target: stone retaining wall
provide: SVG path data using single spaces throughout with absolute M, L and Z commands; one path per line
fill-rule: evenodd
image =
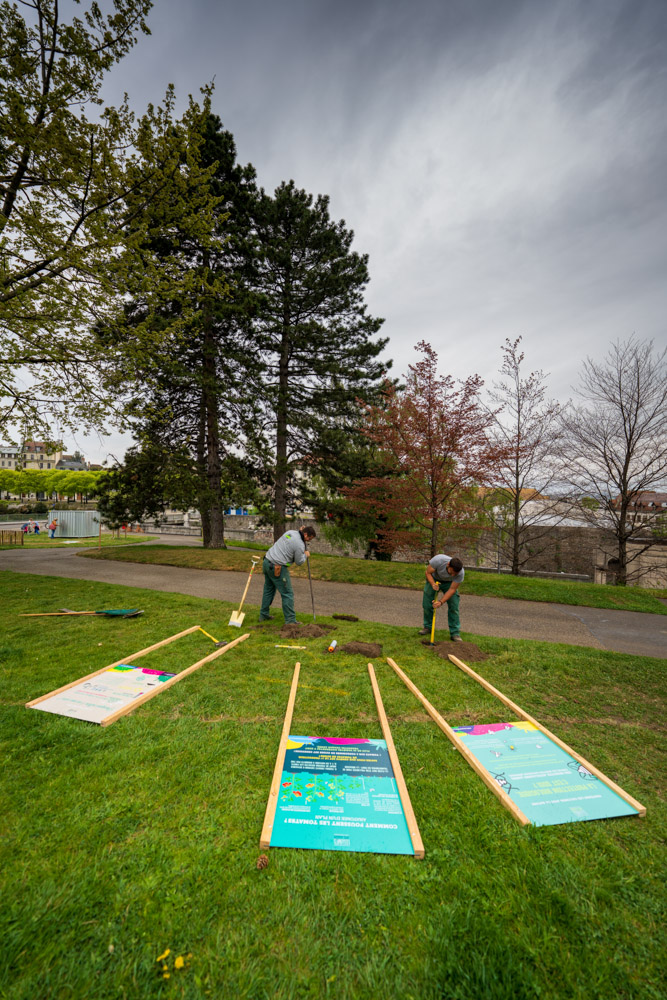
M 522 574 L 607 582 L 613 582 L 613 573 L 607 571 L 607 564 L 614 554 L 614 546 L 602 529 L 584 526 L 555 526 L 547 529 L 528 529 L 525 541 L 530 556 L 522 566 Z M 510 571 L 510 560 L 496 529 L 481 531 L 476 539 L 445 539 L 442 550 L 461 557 L 466 567 L 505 573 Z M 631 582 L 644 587 L 667 587 L 667 542 L 658 544 L 640 558 L 631 576 Z M 272 527 L 262 526 L 258 515 L 226 515 L 225 520 L 225 536 L 230 541 L 254 541 L 270 547 L 273 541 Z M 313 545 L 313 552 L 364 559 L 366 546 L 362 544 L 332 544 L 326 539 L 323 526 L 315 523 L 317 538 Z M 173 534 L 201 535 L 200 526 L 190 517 L 190 526 L 185 528 L 172 522 L 154 529 L 147 523 L 144 529 Z M 425 564 L 429 558 L 427 549 L 398 549 L 394 555 L 396 561 Z M 305 523 L 313 523 L 306 519 L 286 521 L 286 530 L 296 530 Z

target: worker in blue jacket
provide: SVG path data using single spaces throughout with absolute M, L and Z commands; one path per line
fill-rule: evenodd
M 317 536 L 313 526 L 305 526 L 297 531 L 291 530 L 284 533 L 267 552 L 263 561 L 264 585 L 259 621 L 267 621 L 272 617 L 269 612 L 276 590 L 280 593 L 285 623 L 297 623 L 295 615 L 294 595 L 288 566 L 293 563 L 301 566 L 310 555 L 306 545 Z

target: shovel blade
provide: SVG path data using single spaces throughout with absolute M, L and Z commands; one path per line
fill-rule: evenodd
M 229 622 L 229 626 L 241 627 L 245 617 L 245 612 L 232 612 Z

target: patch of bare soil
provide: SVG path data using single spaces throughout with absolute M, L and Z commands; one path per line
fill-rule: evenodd
M 353 622 L 358 622 L 359 618 L 353 615 L 340 614 L 336 614 L 331 616 L 336 620 L 341 620 Z
M 466 663 L 483 661 L 489 658 L 489 654 L 479 649 L 476 644 L 468 642 L 461 642 L 443 641 L 445 642 L 436 643 L 432 650 L 440 657 L 446 660 L 450 654 L 454 655 L 459 659 Z M 428 646 L 431 644 L 426 641 L 421 644 Z
M 340 648 L 342 652 L 350 654 L 361 655 L 368 657 L 376 657 L 382 655 L 382 645 L 374 643 L 350 642 Z
M 279 633 L 283 637 L 295 639 L 300 638 L 318 638 L 323 636 L 334 630 L 336 626 L 320 625 L 312 623 L 307 625 L 291 624 L 285 624 Z

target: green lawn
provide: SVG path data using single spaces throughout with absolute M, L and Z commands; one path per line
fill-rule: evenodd
M 377 855 L 273 849 L 267 870 L 257 872 L 258 843 L 296 654 L 303 664 L 292 730 L 319 735 L 382 737 L 364 659 L 324 653 L 325 640 L 307 640 L 305 653 L 274 649 L 280 621 L 256 629 L 257 610 L 246 614 L 251 638 L 107 729 L 23 708 L 26 701 L 196 623 L 218 638 L 236 638 L 240 631 L 226 626 L 232 606 L 211 600 L 108 585 L 3 572 L 0 651 L 1 834 L 0 995 L 4 1000 L 171 997 L 188 998 L 391 1000 L 657 1000 L 663 996 L 664 875 L 660 853 L 665 827 L 664 661 L 574 647 L 464 635 L 492 655 L 478 670 L 647 806 L 647 817 L 521 829 L 458 754 L 380 657 L 374 663 L 425 847 L 425 860 Z M 452 725 L 506 720 L 512 715 L 472 680 L 422 646 L 412 630 L 367 623 L 335 623 L 338 641 L 377 641 L 402 666 Z M 18 612 L 44 607 L 55 595 L 69 606 L 141 606 L 146 614 L 138 619 L 20 619 Z M 199 633 L 145 657 L 144 665 L 180 669 L 212 651 L 212 643 Z M 168 980 L 154 960 L 168 947 Z M 190 954 L 182 971 L 171 963 Z
M 0 545 L 0 550 L 25 547 L 36 548 L 90 547 L 99 545 L 100 541 L 98 534 L 91 537 L 75 539 L 48 538 L 48 532 L 44 531 L 37 535 L 24 535 L 23 545 Z M 119 546 L 130 543 L 157 541 L 157 536 L 142 535 L 141 534 L 131 535 L 126 538 L 117 538 L 107 533 L 103 533 L 101 537 L 101 544 L 104 548 Z
M 659 598 L 667 598 L 667 590 L 651 590 L 635 587 L 613 587 L 573 581 L 519 577 L 466 570 L 462 593 L 543 602 L 645 612 L 667 615 L 667 606 Z M 411 589 L 421 588 L 424 580 L 424 568 L 421 564 L 367 561 L 359 559 L 313 554 L 310 561 L 313 579 Z M 234 570 L 248 572 L 252 554 L 241 549 L 209 550 L 187 546 L 146 545 L 127 553 L 120 550 L 85 553 L 90 557 L 214 570 Z M 292 567 L 290 571 L 295 577 L 307 577 L 307 567 Z

